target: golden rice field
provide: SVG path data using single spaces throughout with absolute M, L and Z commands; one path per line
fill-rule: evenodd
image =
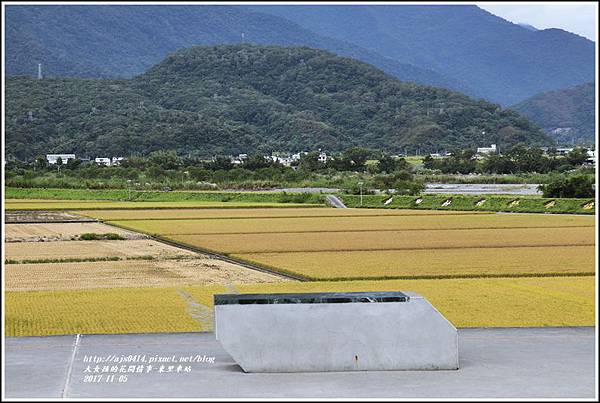
M 421 250 L 325 252 L 273 253 L 241 254 L 232 256 L 244 260 L 316 280 L 386 278 L 438 278 L 455 277 L 520 276 L 569 275 L 582 274 L 593 275 L 595 270 L 594 261 L 595 255 L 593 246 L 574 246 L 570 247 L 521 247 Z
M 526 214 L 499 214 L 426 210 L 294 208 L 187 209 L 178 202 L 179 209 L 150 209 L 149 202 L 136 203 L 138 210 L 96 210 L 95 202 L 86 202 L 89 207 L 76 213 L 105 220 L 120 227 L 155 235 L 200 249 L 211 250 L 279 272 L 297 275 L 313 281 L 282 281 L 280 277 L 251 270 L 215 259 L 187 256 L 175 259 L 165 244 L 155 250 L 151 240 L 56 242 L 67 234 L 82 233 L 54 226 L 71 224 L 21 224 L 20 233 L 7 225 L 13 237 L 27 237 L 31 240 L 52 236 L 55 242 L 8 244 L 7 257 L 20 260 L 37 256 L 47 257 L 160 256 L 160 259 L 105 262 L 12 264 L 6 265 L 6 336 L 90 333 L 175 332 L 209 330 L 210 324 L 201 324 L 190 316 L 190 303 L 197 302 L 211 307 L 213 293 L 232 292 L 226 288 L 234 283 L 239 292 L 412 291 L 424 296 L 458 327 L 549 326 L 592 326 L 595 318 L 595 221 L 593 216 Z M 118 227 L 96 223 L 77 224 L 103 227 L 82 232 L 120 232 Z
M 365 209 L 346 209 L 312 208 L 291 208 L 287 209 L 259 208 L 246 209 L 242 208 L 228 210 L 218 209 L 170 209 L 166 210 L 154 209 L 118 210 L 99 211 L 95 210 L 78 210 L 76 214 L 103 220 L 175 220 L 221 218 L 225 219 L 238 218 L 277 218 L 310 217 L 342 217 L 365 216 L 385 216 L 458 215 L 470 215 L 493 214 L 486 212 L 434 210 L 381 209 L 377 210 Z
M 316 292 L 339 291 L 414 291 L 424 296 L 457 327 L 519 327 L 542 326 L 593 326 L 595 322 L 595 279 L 591 277 L 551 277 L 547 278 L 530 278 L 362 281 L 324 282 L 264 284 L 238 286 L 239 292 Z M 208 326 L 201 326 L 188 312 L 189 302 L 180 295 L 175 287 L 161 288 L 131 288 L 64 291 L 6 292 L 5 330 L 6 336 L 36 336 L 83 333 L 87 334 L 110 333 L 181 332 L 210 330 Z M 189 286 L 181 288 L 197 302 L 211 307 L 213 294 L 228 292 L 224 286 Z
M 162 202 L 116 201 L 82 200 L 65 200 L 23 199 L 5 199 L 5 210 L 79 210 L 102 209 L 132 209 L 193 208 L 197 209 L 206 208 L 216 208 L 225 209 L 229 208 L 258 207 L 271 207 L 284 208 L 305 207 L 310 204 L 305 203 L 301 204 L 292 203 L 248 202 L 225 202 L 191 201 Z
M 593 216 L 523 214 L 464 214 L 460 215 L 448 214 L 387 216 L 375 215 L 380 210 L 372 209 L 373 216 L 338 217 L 302 217 L 280 218 L 253 218 L 167 220 L 125 220 L 106 221 L 126 228 L 151 234 L 171 235 L 198 234 L 271 233 L 296 232 L 325 232 L 411 230 L 502 228 L 551 228 L 574 227 L 591 227 L 595 225 Z
M 236 234 L 186 235 L 171 235 L 166 237 L 172 240 L 185 244 L 229 254 L 249 254 L 273 252 L 303 252 L 393 250 L 426 249 L 495 248 L 522 246 L 594 246 L 595 227 L 567 227 L 552 232 L 545 228 L 512 228 L 490 229 L 448 230 L 370 231 L 326 232 Z
M 169 258 L 198 256 L 193 252 L 148 239 L 122 241 L 117 240 L 71 241 L 39 242 L 13 242 L 5 244 L 5 252 L 7 259 L 18 261 L 26 260 L 60 259 L 79 258 L 77 259 L 111 257 L 142 257 Z
M 404 210 L 402 215 L 381 215 L 382 210 L 347 209 L 342 213 L 332 209 L 320 209 L 339 215 L 296 216 L 305 212 L 290 209 L 278 217 L 270 216 L 246 217 L 247 212 L 237 212 L 228 219 L 228 211 L 215 211 L 188 219 L 158 219 L 161 215 L 155 214 L 151 220 L 116 220 L 110 222 L 123 227 L 162 237 L 184 245 L 223 254 L 277 271 L 312 280 L 475 277 L 506 276 L 592 275 L 595 271 L 594 247 L 595 243 L 595 217 L 568 215 L 515 214 L 441 214 L 432 210 L 423 215 Z
M 278 282 L 284 280 L 280 277 L 241 267 L 224 261 L 203 257 L 182 259 L 158 260 L 108 261 L 65 263 L 5 264 L 5 291 L 43 291 L 76 290 L 100 288 L 133 287 L 159 287 L 207 284 L 221 284 Z

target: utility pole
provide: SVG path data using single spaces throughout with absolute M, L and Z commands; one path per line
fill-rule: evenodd
M 362 208 L 363 202 L 363 194 L 362 190 L 363 182 L 358 182 L 359 187 L 360 191 L 360 205 Z

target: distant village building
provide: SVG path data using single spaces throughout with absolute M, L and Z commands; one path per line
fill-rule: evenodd
M 587 153 L 587 157 L 588 157 L 586 162 L 591 165 L 595 166 L 596 164 L 596 155 L 595 150 L 588 150 Z
M 116 166 L 120 165 L 121 163 L 124 159 L 123 157 L 112 157 L 111 165 Z
M 318 161 L 322 163 L 326 163 L 328 158 L 327 154 L 324 152 L 320 152 L 318 157 Z
M 47 162 L 52 165 L 57 164 L 59 157 L 61 160 L 62 164 L 66 164 L 67 163 L 69 159 L 76 159 L 75 154 L 47 154 L 46 157 Z
M 477 148 L 477 154 L 485 154 L 496 153 L 497 151 L 497 149 L 496 144 L 493 144 L 489 147 L 483 147 Z
M 236 157 L 232 156 L 230 158 L 230 162 L 235 165 L 240 165 L 248 158 L 248 154 L 240 154 Z
M 94 159 L 95 163 L 98 165 L 110 166 L 111 162 L 111 159 L 109 158 L 99 157 Z
M 297 161 L 300 160 L 301 156 L 304 155 L 308 154 L 308 152 L 300 152 L 292 155 L 292 157 L 291 157 L 293 161 Z
M 99 157 L 94 159 L 94 161 L 97 165 L 110 166 L 118 166 L 125 159 L 122 157 L 114 157 L 110 158 L 106 157 Z
M 556 148 L 556 154 L 559 155 L 566 155 L 572 151 L 574 149 L 572 148 Z

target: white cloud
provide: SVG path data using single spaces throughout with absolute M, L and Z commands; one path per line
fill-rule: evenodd
M 503 4 L 499 3 L 475 3 L 481 8 L 509 21 L 516 23 L 524 23 L 532 25 L 538 29 L 555 28 L 560 28 L 586 37 L 596 42 L 597 32 L 598 3 L 594 2 L 581 3 L 573 2 L 571 3 L 531 3 L 527 4 L 507 3 Z

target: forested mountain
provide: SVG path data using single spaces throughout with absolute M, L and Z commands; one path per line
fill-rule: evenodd
M 367 64 L 311 48 L 245 45 L 193 46 L 176 52 L 145 73 L 132 79 L 31 78 L 15 77 L 6 79 L 6 153 L 19 158 L 30 158 L 48 152 L 74 152 L 80 155 L 127 155 L 168 149 L 205 156 L 227 153 L 313 150 L 319 148 L 335 151 L 358 145 L 399 153 L 408 145 L 426 151 L 480 146 L 495 143 L 504 148 L 517 143 L 536 145 L 550 144 L 551 140 L 536 126 L 515 112 L 444 89 L 402 82 Z
M 532 30 L 507 21 L 473 5 L 323 5 L 287 6 L 253 6 L 252 9 L 286 18 L 316 33 L 333 38 L 342 39 L 402 63 L 408 63 L 443 73 L 455 79 L 465 81 L 479 96 L 506 105 L 511 105 L 543 91 L 572 87 L 595 79 L 595 55 L 594 42 L 580 36 L 558 29 Z
M 245 42 L 255 44 L 300 45 L 329 50 L 339 55 L 355 58 L 369 63 L 402 80 L 444 87 L 507 105 L 511 105 L 543 91 L 569 87 L 594 80 L 594 43 L 584 38 L 558 29 L 534 31 L 504 20 L 474 6 L 446 5 L 382 5 L 240 6 L 205 6 L 201 5 L 167 6 L 86 5 L 82 6 L 26 6 L 8 5 L 6 9 L 6 70 L 9 75 L 36 75 L 39 62 L 48 76 L 105 77 L 129 77 L 141 73 L 177 49 L 194 45 L 241 43 L 243 32 Z
M 555 91 L 544 92 L 535 96 L 512 107 L 515 110 L 528 117 L 553 136 L 559 144 L 570 144 L 574 143 L 589 144 L 595 144 L 595 83 L 587 83 L 573 88 Z
M 280 17 L 251 11 L 243 7 L 227 6 L 65 6 L 11 6 L 6 6 L 6 70 L 8 75 L 37 75 L 38 63 L 42 63 L 44 75 L 48 76 L 128 78 L 141 73 L 178 49 L 195 45 L 238 44 L 242 42 L 242 33 L 246 43 L 279 45 L 301 45 L 329 50 L 339 55 L 366 61 L 403 80 L 450 88 L 464 92 L 469 90 L 466 84 L 436 72 L 393 60 L 344 41 L 325 37 L 314 33 Z

